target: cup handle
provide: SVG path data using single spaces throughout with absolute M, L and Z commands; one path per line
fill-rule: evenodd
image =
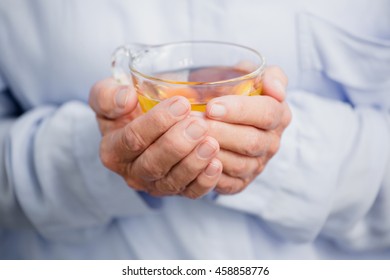
M 131 43 L 133 44 L 124 45 L 117 48 L 114 52 L 112 56 L 111 63 L 111 68 L 112 74 L 115 80 L 119 83 L 125 85 L 132 85 L 132 80 L 130 74 L 130 67 L 132 60 L 136 57 L 138 52 L 143 49 L 147 47 L 146 45 L 135 43 Z

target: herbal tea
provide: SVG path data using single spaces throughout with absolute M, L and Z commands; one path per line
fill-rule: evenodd
M 204 112 L 208 101 L 216 97 L 226 95 L 259 95 L 261 92 L 261 77 L 251 77 L 245 78 L 244 76 L 252 72 L 239 67 L 213 66 L 214 67 L 191 68 L 168 72 L 154 74 L 153 76 L 161 80 L 159 82 L 147 81 L 140 78 L 133 78 L 134 84 L 138 94 L 139 102 L 143 111 L 146 112 L 152 108 L 161 101 L 176 95 L 180 95 L 185 97 L 190 101 L 192 110 Z M 241 80 L 237 78 L 243 77 Z

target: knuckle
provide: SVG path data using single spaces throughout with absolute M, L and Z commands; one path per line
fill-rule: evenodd
M 225 178 L 223 179 L 221 178 L 217 185 L 217 191 L 222 194 L 230 194 L 234 189 L 235 188 L 233 183 L 233 179 L 229 178 Z
M 246 139 L 246 144 L 244 147 L 244 153 L 249 156 L 255 156 L 262 153 L 263 151 L 263 138 L 262 134 L 258 131 L 253 131 L 255 132 L 249 133 L 247 134 Z
M 255 176 L 256 176 L 261 173 L 262 173 L 263 169 L 264 171 L 266 160 L 262 157 L 258 157 L 256 158 L 257 162 L 257 166 L 255 170 Z
M 247 172 L 248 174 L 248 160 L 244 157 L 238 157 L 234 160 L 234 164 L 231 169 L 230 174 L 231 176 L 235 177 L 239 177 L 244 176 Z
M 240 96 L 231 96 L 236 99 L 233 99 L 234 103 L 233 102 L 234 106 L 233 105 L 234 110 L 231 110 L 234 114 L 238 119 L 239 120 L 245 120 L 248 116 L 249 112 L 248 111 L 245 103 L 249 101 L 251 99 L 247 98 L 240 98 Z
M 203 195 L 200 193 L 196 192 L 196 191 L 192 189 L 194 188 L 190 188 L 188 189 L 182 194 L 186 197 L 192 199 L 197 199 L 201 197 Z
M 182 188 L 176 185 L 172 180 L 166 179 L 163 178 L 163 179 L 156 181 L 155 181 L 154 185 L 156 190 L 157 190 L 161 193 L 168 195 L 172 195 L 177 194 L 182 190 Z
M 244 190 L 249 183 L 251 179 L 231 178 L 225 178 L 225 180 L 221 180 L 217 187 L 217 191 L 221 194 L 230 195 L 238 193 Z
M 153 181 L 157 181 L 161 180 L 165 177 L 166 173 L 165 169 L 162 165 L 158 164 L 153 160 L 151 158 L 147 153 L 142 156 L 142 160 L 139 164 L 142 171 L 143 176 L 144 176 L 149 180 Z
M 110 151 L 110 147 L 108 147 L 104 138 L 103 139 L 100 145 L 99 154 L 100 159 L 103 165 L 107 168 L 114 171 L 116 164 L 117 166 L 118 160 L 116 156 L 115 153 L 111 152 Z
M 221 135 L 224 135 L 225 125 L 227 125 L 223 122 L 211 120 L 206 120 L 207 122 L 207 130 L 206 135 L 210 136 L 217 140 L 221 138 Z
M 100 144 L 99 152 L 99 156 L 100 160 L 103 165 L 104 166 L 110 170 L 115 172 L 123 176 L 124 175 L 129 174 L 128 169 L 132 167 L 132 163 L 124 161 L 122 154 L 120 154 L 109 144 L 107 143 L 112 143 L 112 139 L 109 139 L 114 136 L 112 135 L 106 135 L 108 136 L 104 136 Z
M 191 183 L 188 181 L 191 181 L 195 179 L 197 175 L 201 172 L 201 167 L 193 163 L 195 162 L 193 161 L 182 160 L 180 163 L 175 166 L 176 171 L 175 169 L 176 174 L 168 178 L 174 181 L 181 182 L 184 184 L 184 182 Z M 177 173 L 183 174 L 183 175 L 179 177 Z M 183 186 L 183 190 L 184 188 L 186 186 Z
M 211 134 L 212 133 L 217 133 L 220 129 L 220 122 L 209 119 L 205 120 L 207 121 L 208 128 Z
M 184 193 L 190 195 L 186 197 L 195 199 L 203 196 L 212 190 L 216 185 L 216 180 L 210 180 L 201 175 L 197 177 L 193 183 L 192 183 L 185 189 Z
M 136 153 L 136 154 L 140 153 L 145 149 L 146 145 L 145 141 L 144 140 L 139 133 L 136 132 L 131 124 L 128 125 L 124 127 L 124 132 L 122 135 L 122 143 L 126 150 L 127 150 L 132 153 Z
M 165 170 L 163 168 L 159 168 L 155 166 L 155 167 L 150 168 L 146 167 L 145 169 L 147 172 L 149 176 L 148 177 L 153 180 L 158 181 L 156 180 L 161 180 L 165 175 Z
M 223 185 L 222 183 L 222 185 L 218 187 L 218 192 L 221 194 L 225 194 L 225 195 L 229 194 L 233 194 L 234 193 L 234 189 L 235 189 L 233 186 L 229 185 Z
M 152 109 L 152 110 L 148 112 L 148 119 L 149 123 L 153 124 L 156 130 L 160 132 L 166 131 L 166 129 L 170 127 L 174 122 L 173 118 L 170 115 L 167 110 L 162 109 L 158 109 L 154 110 L 158 105 L 157 106 Z
M 179 141 L 178 140 L 180 136 L 176 133 L 170 133 L 163 138 L 164 144 L 163 144 L 166 150 L 173 156 L 177 158 L 179 157 L 181 158 L 185 156 L 194 148 L 195 144 L 192 144 L 187 141 Z M 184 136 L 183 140 L 186 138 Z
M 252 180 L 254 178 L 244 178 L 246 179 L 241 179 L 239 183 L 237 185 L 236 189 L 235 189 L 233 194 L 237 194 L 237 193 L 241 192 L 246 189 L 249 184 Z
M 164 147 L 165 145 L 169 151 L 170 152 L 177 154 L 184 154 L 185 152 L 185 148 L 182 142 L 180 141 L 178 141 L 178 139 L 177 135 L 169 134 L 163 139 L 164 143 Z
M 242 192 L 246 187 L 246 186 L 242 184 L 243 185 L 238 186 L 232 190 L 231 191 L 229 194 L 232 195 Z
M 237 180 L 235 184 L 232 189 L 231 189 L 229 194 L 236 194 L 241 192 L 246 189 L 247 185 L 249 184 L 251 180 L 250 178 L 244 178 L 246 179 L 237 178 L 240 180 Z
M 130 176 L 125 176 L 123 177 L 127 185 L 131 188 L 137 191 L 147 191 L 149 187 L 148 186 L 148 185 L 143 182 L 138 182 L 135 180 Z
M 150 121 L 151 123 L 162 124 L 167 123 L 168 121 L 169 116 L 167 116 L 167 114 L 163 113 L 166 111 L 162 110 L 151 110 L 149 114 Z

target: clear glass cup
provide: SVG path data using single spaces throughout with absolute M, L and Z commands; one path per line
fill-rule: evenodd
M 208 101 L 216 97 L 226 95 L 261 95 L 262 77 L 265 67 L 265 59 L 259 52 L 247 47 L 230 43 L 211 41 L 188 41 L 149 46 L 137 44 L 132 44 L 120 47 L 113 53 L 112 64 L 113 75 L 121 84 L 131 84 L 135 87 L 142 110 L 146 112 L 161 101 L 176 95 L 184 96 L 190 101 L 192 110 L 204 112 Z

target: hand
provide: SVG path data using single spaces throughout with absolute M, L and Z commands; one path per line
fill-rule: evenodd
M 233 194 L 241 191 L 262 172 L 267 163 L 278 150 L 282 134 L 284 130 L 291 121 L 291 113 L 288 106 L 285 101 L 285 88 L 287 84 L 287 78 L 283 72 L 277 67 L 268 67 L 265 72 L 263 79 L 263 91 L 261 96 L 236 96 L 232 95 L 215 98 L 208 103 L 206 111 L 210 129 L 209 135 L 213 137 L 219 142 L 221 150 L 218 155 L 218 159 L 223 163 L 223 173 L 219 181 L 215 190 L 222 194 Z
M 207 123 L 201 118 L 194 116 L 190 116 L 190 104 L 186 98 L 177 96 L 166 100 L 157 105 L 145 114 L 141 113 L 136 95 L 132 89 L 120 86 L 112 78 L 96 83 L 91 90 L 89 104 L 96 113 L 98 124 L 103 136 L 100 148 L 100 156 L 103 163 L 106 167 L 122 176 L 130 187 L 140 191 L 145 191 L 152 195 L 159 196 L 180 194 L 190 198 L 197 198 L 205 194 L 214 188 L 222 172 L 222 163 L 215 157 L 219 151 L 219 144 L 215 139 L 207 135 L 208 131 Z

